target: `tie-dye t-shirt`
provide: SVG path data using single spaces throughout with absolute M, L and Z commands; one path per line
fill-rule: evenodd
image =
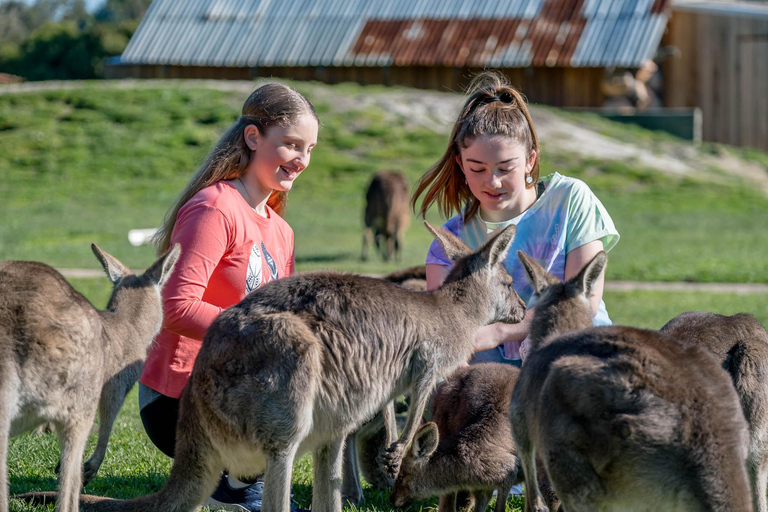
M 585 183 L 580 180 L 554 173 L 539 180 L 544 189 L 535 203 L 527 210 L 513 219 L 498 223 L 486 222 L 478 214 L 465 226 L 461 215 L 456 215 L 444 224 L 443 228 L 453 233 L 473 249 L 480 247 L 494 230 L 513 224 L 517 226 L 516 235 L 506 260 L 506 267 L 513 278 L 516 291 L 530 309 L 533 305 L 532 300 L 533 290 L 517 257 L 518 249 L 533 258 L 554 276 L 564 280 L 566 254 L 572 250 L 593 241 L 601 239 L 606 252 L 611 250 L 619 240 L 619 235 L 606 209 Z M 436 264 L 449 268 L 453 265 L 437 241 L 432 241 L 425 264 Z M 519 343 L 510 342 L 499 347 L 506 359 L 519 359 Z M 594 319 L 594 325 L 608 325 L 612 324 L 602 300 L 598 312 Z

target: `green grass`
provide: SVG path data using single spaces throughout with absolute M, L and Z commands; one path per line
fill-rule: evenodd
M 237 116 L 244 94 L 173 85 L 134 90 L 110 88 L 94 82 L 81 89 L 0 96 L 0 195 L 5 198 L 0 204 L 0 259 L 35 259 L 60 267 L 97 267 L 88 246 L 93 240 L 134 268 L 143 268 L 153 260 L 152 248 L 129 246 L 126 236 L 129 229 L 155 227 L 219 136 Z M 555 171 L 585 180 L 608 208 L 623 238 L 611 255 L 607 279 L 768 282 L 768 262 L 762 249 L 768 245 L 768 199 L 739 179 L 717 184 L 691 178 L 680 178 L 640 167 L 632 162 L 614 162 L 549 151 L 544 140 L 542 174 Z M 316 102 L 321 121 L 320 140 L 309 169 L 300 178 L 290 196 L 287 218 L 296 233 L 298 270 L 329 267 L 366 272 L 380 272 L 422 263 L 431 237 L 416 218 L 407 234 L 402 264 L 386 264 L 374 257 L 366 263 L 359 262 L 364 190 L 372 174 L 379 169 L 401 169 L 414 182 L 441 154 L 447 142 L 447 134 L 415 127 L 407 119 L 376 107 L 340 112 L 331 103 Z M 594 130 L 643 143 L 656 141 L 659 136 L 583 114 L 567 113 L 568 118 L 594 124 Z M 380 93 L 386 89 L 345 84 L 325 87 L 338 96 Z M 768 159 L 762 152 L 741 152 L 758 162 Z M 310 97 L 319 85 L 297 84 Z M 429 221 L 442 222 L 434 211 L 429 212 Z
M 105 460 L 96 478 L 84 489 L 85 493 L 126 499 L 155 492 L 165 483 L 172 462 L 152 445 L 145 433 L 138 412 L 137 393 L 135 388 L 128 396 L 115 424 Z M 673 316 L 683 311 L 696 310 L 716 311 L 725 314 L 746 311 L 752 313 L 764 324 L 768 324 L 768 304 L 758 295 L 674 292 L 606 292 L 605 299 L 615 323 L 658 329 Z M 29 433 L 11 439 L 8 458 L 11 494 L 44 490 L 55 490 L 57 486 L 54 470 L 59 452 L 55 434 L 46 434 L 37 436 Z M 311 505 L 312 458 L 307 455 L 298 460 L 294 467 L 293 483 L 296 499 L 304 507 Z M 105 307 L 110 291 L 110 286 L 106 279 L 71 279 L 73 286 L 86 295 L 99 308 Z M 366 500 L 357 510 L 348 506 L 347 510 L 374 512 L 391 510 L 387 492 L 377 491 L 364 484 Z M 12 499 L 10 508 L 11 512 L 52 511 L 54 507 L 34 506 Z M 436 510 L 437 499 L 430 499 L 413 505 L 409 510 Z M 508 511 L 521 511 L 523 504 L 521 498 L 511 498 L 506 506 Z M 96 440 L 95 432 L 90 439 L 86 455 L 90 456 Z

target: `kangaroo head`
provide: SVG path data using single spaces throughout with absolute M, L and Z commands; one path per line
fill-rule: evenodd
M 439 441 L 439 435 L 437 425 L 433 422 L 429 422 L 420 427 L 414 437 L 411 447 L 403 457 L 397 477 L 390 495 L 390 503 L 397 508 L 404 508 L 416 500 L 425 498 L 431 495 L 431 490 L 426 486 L 428 467 L 430 458 L 437 448 Z
M 589 299 L 593 292 L 594 286 L 604 271 L 607 261 L 607 254 L 602 250 L 579 271 L 577 275 L 565 282 L 552 275 L 534 260 L 518 250 L 518 256 L 534 289 L 535 313 L 531 328 L 531 338 L 534 343 L 539 343 L 547 336 L 592 326 L 592 314 Z
M 138 276 L 113 256 L 99 248 L 96 244 L 92 244 L 91 248 L 97 258 L 101 263 L 107 276 L 113 284 L 113 291 L 107 309 L 114 310 L 119 302 L 129 303 L 133 308 L 139 308 L 146 298 L 154 298 L 153 302 L 160 304 L 160 296 L 159 291 L 171 275 L 174 266 L 180 254 L 180 245 L 176 244 L 168 251 L 154 262 L 142 275 Z
M 463 291 L 469 295 L 488 302 L 494 309 L 488 323 L 502 322 L 509 323 L 521 322 L 525 314 L 525 305 L 513 288 L 513 279 L 509 274 L 504 264 L 516 232 L 516 226 L 512 225 L 495 231 L 482 247 L 473 251 L 451 233 L 441 229 L 436 229 L 424 221 L 426 226 L 440 243 L 448 257 L 453 261 L 454 265 L 445 280 L 444 284 L 464 282 L 469 289 Z

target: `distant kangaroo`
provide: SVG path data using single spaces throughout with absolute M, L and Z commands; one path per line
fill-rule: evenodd
M 678 315 L 661 328 L 661 332 L 677 339 L 698 344 L 708 349 L 730 374 L 741 403 L 742 408 L 749 427 L 750 435 L 747 469 L 750 477 L 754 512 L 766 512 L 768 508 L 766 497 L 766 487 L 768 483 L 768 335 L 764 327 L 750 314 L 738 314 L 730 316 L 701 312 L 689 312 Z
M 82 457 L 98 405 L 100 417 L 99 440 L 93 456 L 86 464 L 86 480 L 94 476 L 103 459 L 112 425 L 127 393 L 139 377 L 148 348 L 161 327 L 163 313 L 160 290 L 171 273 L 180 251 L 178 245 L 158 260 L 141 276 L 135 276 L 115 258 L 93 245 L 92 250 L 103 266 L 114 287 L 107 309 L 99 312 L 54 269 L 42 263 L 22 261 L 0 262 L 0 512 L 8 512 L 7 450 L 9 438 L 48 421 L 55 424 L 61 446 L 60 497 L 56 510 L 70 512 L 78 510 L 78 497 L 81 486 Z
M 745 465 L 748 440 L 747 426 L 729 377 L 707 351 L 695 345 L 678 341 L 658 332 L 624 327 L 593 327 L 558 336 L 560 332 L 592 324 L 588 297 L 607 260 L 602 251 L 574 278 L 563 284 L 522 253 L 518 254 L 538 296 L 529 338 L 531 347 L 512 397 L 509 416 L 525 475 L 527 512 L 547 510 L 537 487 L 534 457 L 540 455 L 553 487 L 567 512 L 622 510 L 645 511 L 752 511 Z
M 404 449 L 410 444 L 436 379 L 448 374 L 472 356 L 474 335 L 482 326 L 497 322 L 517 323 L 524 317 L 524 304 L 514 291 L 512 279 L 503 264 L 515 231 L 514 225 L 498 231 L 478 251 L 472 251 L 452 234 L 429 227 L 455 265 L 440 288 L 429 292 L 414 292 L 380 279 L 330 272 L 299 274 L 271 282 L 245 297 L 241 302 L 221 313 L 208 330 L 181 400 L 174 463 L 166 486 L 156 494 L 127 502 L 80 496 L 85 510 L 112 510 L 190 512 L 204 502 L 216 485 L 224 466 L 235 474 L 265 474 L 263 511 L 289 512 L 291 476 L 295 456 L 313 450 L 313 512 L 341 512 L 342 447 L 346 437 L 398 395 L 412 393 L 408 417 L 400 438 L 389 448 L 386 459 L 390 477 L 395 477 Z M 20 498 L 52 496 L 38 493 Z
M 389 261 L 393 255 L 398 262 L 401 256 L 401 248 L 404 234 L 410 222 L 409 195 L 408 182 L 404 175 L 395 171 L 380 171 L 375 174 L 366 193 L 366 203 L 364 219 L 365 225 L 361 259 L 366 260 L 369 243 L 374 243 L 385 261 Z

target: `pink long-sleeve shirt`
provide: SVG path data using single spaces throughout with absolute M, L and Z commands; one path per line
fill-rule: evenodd
M 171 244 L 180 243 L 182 251 L 173 273 L 163 289 L 164 325 L 150 350 L 140 381 L 149 387 L 169 397 L 179 398 L 187 382 L 207 329 L 220 312 L 242 300 L 246 294 L 270 281 L 292 274 L 294 270 L 294 235 L 289 225 L 269 207 L 267 219 L 256 213 L 229 182 L 221 181 L 200 191 L 181 208 L 171 236 Z

